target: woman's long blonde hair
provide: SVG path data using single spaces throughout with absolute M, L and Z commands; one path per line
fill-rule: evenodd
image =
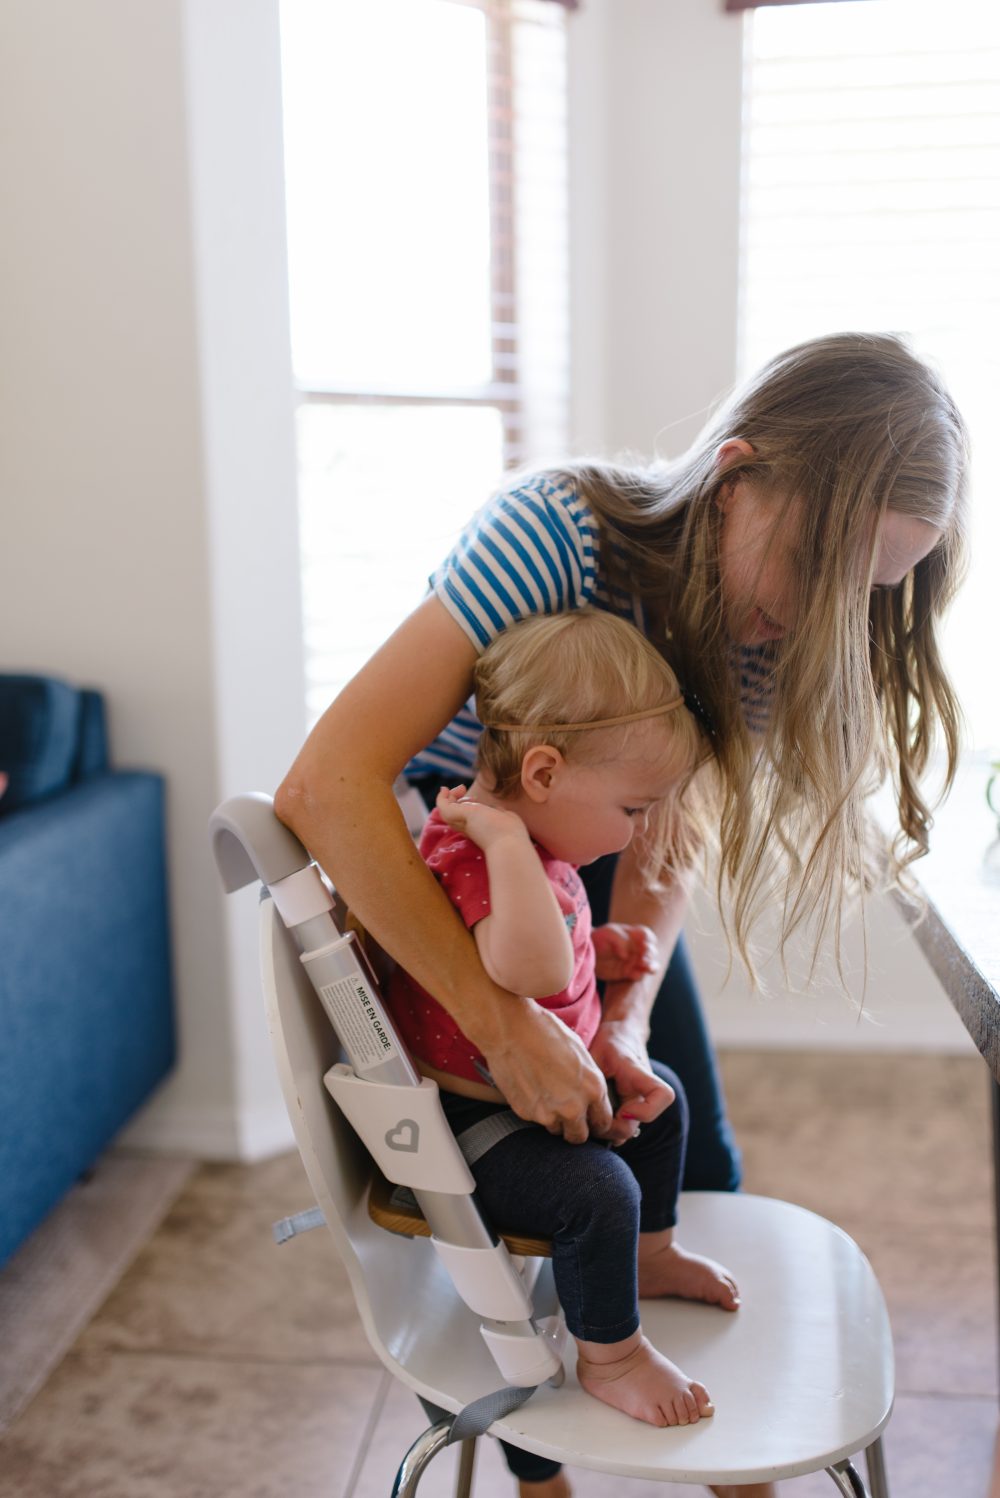
M 896 337 L 861 333 L 828 336 L 797 346 L 773 360 L 719 410 L 690 451 L 675 462 L 635 468 L 583 461 L 558 471 L 593 509 L 600 526 L 602 565 L 611 582 L 642 598 L 652 640 L 703 705 L 712 728 L 719 771 L 719 895 L 728 894 L 731 929 L 745 958 L 752 926 L 765 904 L 779 903 L 784 940 L 806 918 L 815 921 L 816 941 L 831 924 L 839 938 L 844 893 L 871 884 L 874 868 L 866 837 L 865 798 L 887 771 L 893 776 L 901 832 L 888 863 L 891 880 L 927 849 L 931 815 L 918 783 L 939 730 L 946 751 L 945 790 L 954 778 L 961 714 L 939 654 L 938 624 L 965 571 L 968 438 L 960 415 L 937 374 Z M 769 719 L 762 741 L 751 736 L 741 702 L 739 672 L 724 627 L 720 576 L 721 490 L 741 476 L 773 503 L 776 515 L 801 500 L 796 627 L 767 655 Z M 941 539 L 897 588 L 872 591 L 878 523 L 888 510 L 925 521 L 942 532 Z M 719 448 L 736 437 L 753 449 L 719 469 Z

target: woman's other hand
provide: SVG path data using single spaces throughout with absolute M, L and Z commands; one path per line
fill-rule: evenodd
M 656 1118 L 674 1102 L 675 1092 L 655 1074 L 650 1067 L 644 1039 L 640 1038 L 637 1027 L 629 1021 L 606 1021 L 601 1024 L 590 1046 L 590 1054 L 605 1077 L 614 1082 L 620 1101 L 611 1126 L 604 1135 L 615 1144 L 624 1143 L 638 1132 L 638 1126 Z

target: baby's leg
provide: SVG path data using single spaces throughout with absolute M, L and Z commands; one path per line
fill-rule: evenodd
M 637 1264 L 641 1191 L 635 1176 L 618 1153 L 593 1140 L 574 1146 L 535 1127 L 518 1131 L 497 1142 L 472 1166 L 480 1199 L 494 1225 L 505 1230 L 549 1237 L 552 1241 L 554 1278 L 568 1327 L 579 1345 L 578 1375 L 582 1386 L 605 1402 L 656 1425 L 688 1423 L 712 1412 L 708 1393 L 657 1352 L 642 1338 L 638 1313 Z
M 653 1062 L 654 1071 L 676 1091 L 675 1103 L 651 1123 L 643 1125 L 637 1138 L 620 1147 L 619 1154 L 629 1166 L 640 1185 L 642 1201 L 638 1255 L 638 1293 L 640 1297 L 676 1296 L 715 1304 L 730 1311 L 739 1306 L 739 1292 L 735 1283 L 723 1266 L 680 1247 L 675 1238 L 677 1203 L 684 1163 L 688 1121 L 686 1097 L 679 1079 L 661 1063 Z

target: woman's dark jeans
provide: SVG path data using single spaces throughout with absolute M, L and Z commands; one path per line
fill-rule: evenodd
M 687 1097 L 690 1114 L 690 1130 L 682 1190 L 738 1191 L 741 1180 L 741 1159 L 731 1131 L 714 1056 L 683 936 L 679 938 L 652 1010 L 648 1055 L 670 1067 L 679 1077 Z M 580 870 L 590 903 L 594 927 L 607 923 L 616 856 L 610 856 Z
M 650 1056 L 670 1067 L 679 1077 L 687 1097 L 690 1128 L 682 1184 L 684 1190 L 738 1191 L 741 1179 L 741 1161 L 726 1114 L 724 1098 L 712 1048 L 683 938 L 679 938 L 651 1014 Z M 612 854 L 580 870 L 590 900 L 594 927 L 607 922 L 616 857 Z M 525 1481 L 543 1481 L 559 1472 L 559 1464 L 502 1443 L 508 1466 L 515 1476 Z M 428 805 L 433 807 L 438 783 L 419 785 Z

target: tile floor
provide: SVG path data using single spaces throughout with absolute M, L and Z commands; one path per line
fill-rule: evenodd
M 0 1498 L 386 1498 L 403 1448 L 425 1423 L 414 1399 L 386 1376 L 365 1343 L 343 1274 L 324 1233 L 310 1233 L 279 1249 L 272 1244 L 270 1223 L 310 1203 L 298 1158 L 287 1156 L 253 1167 L 203 1165 L 193 1175 L 163 1222 L 0 1446 Z M 740 1053 L 722 1057 L 731 1110 L 745 1153 L 747 1189 L 800 1202 L 841 1223 L 869 1254 L 886 1292 L 898 1347 L 898 1401 L 886 1441 L 893 1498 L 985 1498 L 997 1417 L 996 1313 L 987 1082 L 976 1059 Z M 696 1489 L 614 1480 L 578 1471 L 573 1488 L 584 1498 L 619 1490 L 628 1498 L 682 1498 Z M 483 1442 L 477 1465 L 475 1498 L 510 1498 L 512 1487 L 492 1442 Z M 420 1487 L 422 1498 L 441 1498 L 453 1490 L 452 1457 L 437 1460 Z M 821 1475 L 785 1484 L 781 1498 L 831 1498 L 834 1486 Z

